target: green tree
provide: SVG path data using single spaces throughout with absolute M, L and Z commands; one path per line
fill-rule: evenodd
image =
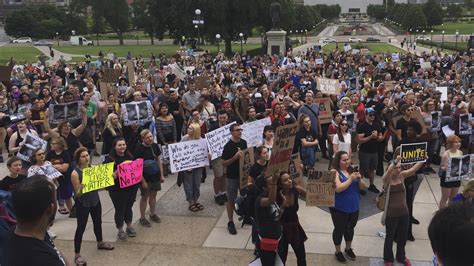
M 5 24 L 5 30 L 6 34 L 11 36 L 18 37 L 27 36 L 31 37 L 37 28 L 38 22 L 35 18 L 32 13 L 28 8 L 23 10 L 15 11 L 9 14 L 6 19 Z
M 431 28 L 436 25 L 441 25 L 443 21 L 443 14 L 441 6 L 439 5 L 437 1 L 433 0 L 430 0 L 424 4 L 423 7 L 423 11 L 426 17 L 427 21 L 427 25 Z
M 44 19 L 40 21 L 39 22 L 38 26 L 34 34 L 33 33 L 33 37 L 40 38 L 51 38 L 55 37 L 57 31 L 59 33 L 64 26 L 64 24 L 60 21 L 56 19 L 52 18 L 49 19 Z
M 449 17 L 457 19 L 461 17 L 462 15 L 462 9 L 459 5 L 451 4 L 447 6 L 446 12 Z
M 410 5 L 410 8 L 408 8 L 404 18 L 402 24 L 405 29 L 421 29 L 426 28 L 427 24 L 427 21 L 422 9 L 420 5 Z
M 137 29 L 143 29 L 145 33 L 147 33 L 150 37 L 152 46 L 154 43 L 154 37 L 157 18 L 151 16 L 150 11 L 151 10 L 150 5 L 151 1 L 145 0 L 134 1 L 131 7 L 132 7 L 132 25 Z
M 374 5 L 370 4 L 367 8 L 367 14 L 371 17 L 373 17 L 379 20 L 384 19 L 386 16 L 386 7 L 383 5 Z
M 119 39 L 119 44 L 122 45 L 124 44 L 123 39 L 123 33 L 129 29 L 129 8 L 128 4 L 126 0 L 103 0 L 105 4 L 103 12 L 105 20 L 106 20 L 112 29 L 116 32 Z

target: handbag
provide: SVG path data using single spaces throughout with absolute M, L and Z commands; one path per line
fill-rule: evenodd
M 155 175 L 158 174 L 159 170 L 157 163 L 155 160 L 144 160 L 143 165 L 143 174 L 147 176 Z
M 390 185 L 388 185 L 388 188 L 383 188 L 381 192 L 377 195 L 376 200 L 375 198 L 377 208 L 381 211 L 383 211 L 386 209 L 386 205 L 388 205 L 388 200 L 389 196 L 388 195 L 390 192 Z

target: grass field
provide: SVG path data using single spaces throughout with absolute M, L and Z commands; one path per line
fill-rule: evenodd
M 460 22 L 455 23 L 453 22 L 445 22 L 442 27 L 441 25 L 437 26 L 432 30 L 434 30 L 434 34 L 441 34 L 444 29 L 445 33 L 445 34 L 449 34 L 454 35 L 458 29 L 460 35 L 461 34 L 473 34 L 474 32 L 474 23 Z
M 369 53 L 371 54 L 378 53 L 390 53 L 399 52 L 403 52 L 405 51 L 401 49 L 392 45 L 384 43 L 357 43 L 359 44 L 352 43 L 351 46 L 354 49 L 366 48 L 369 49 Z M 329 44 L 324 46 L 323 48 L 323 52 L 327 54 L 331 52 L 336 46 L 335 42 Z M 343 49 L 343 43 L 339 43 L 338 45 L 339 49 Z
M 8 62 L 9 62 L 11 57 L 14 57 L 17 62 L 36 62 L 38 61 L 38 57 L 42 53 L 37 49 L 33 47 L 29 46 L 25 47 L 10 47 L 2 46 L 4 47 L 0 47 L 0 65 L 4 65 Z
M 146 58 L 150 57 L 151 52 L 156 56 L 162 52 L 166 53 L 167 55 L 171 55 L 175 54 L 177 50 L 180 50 L 179 46 L 171 45 L 142 45 L 138 46 L 134 45 L 121 46 L 117 45 L 110 46 L 65 46 L 55 47 L 55 49 L 65 53 L 76 55 L 84 55 L 88 53 L 93 56 L 97 56 L 100 50 L 105 55 L 110 51 L 115 53 L 118 57 L 125 57 L 130 50 L 132 56 L 136 56 L 141 55 Z M 243 51 L 250 50 L 262 47 L 260 44 L 243 44 Z M 209 50 L 213 53 L 217 53 L 217 46 L 208 45 L 200 47 L 205 50 Z M 234 52 L 240 51 L 240 44 L 234 44 L 232 48 Z M 223 44 L 221 44 L 219 49 L 223 50 L 224 48 Z

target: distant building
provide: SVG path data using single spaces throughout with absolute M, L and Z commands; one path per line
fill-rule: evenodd
M 22 9 L 23 8 L 29 5 L 40 4 L 52 4 L 58 6 L 69 6 L 71 0 L 0 0 L 0 21 L 3 21 L 5 18 L 7 13 Z
M 464 0 L 438 0 L 439 4 L 442 6 L 447 6 L 451 4 L 464 5 Z
M 367 13 L 367 6 L 371 4 L 376 5 L 382 5 L 384 0 L 304 0 L 304 5 L 317 5 L 319 4 L 334 5 L 338 4 L 341 8 L 341 14 L 354 13 L 360 13 L 364 14 Z M 395 0 L 396 3 L 407 3 L 407 0 Z M 295 0 L 293 1 L 299 1 Z

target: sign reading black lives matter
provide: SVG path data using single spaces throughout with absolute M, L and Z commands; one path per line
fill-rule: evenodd
M 474 157 L 474 155 L 469 154 L 459 157 L 450 157 L 448 162 L 448 166 L 446 174 L 446 182 L 450 182 L 462 180 L 471 178 L 472 172 L 472 161 Z
M 121 109 L 123 116 L 124 125 L 127 126 L 134 124 L 143 124 L 147 122 L 151 122 L 153 119 L 153 113 L 151 103 L 148 101 L 141 101 L 139 102 L 133 102 L 121 104 Z
M 441 130 L 441 112 L 439 111 L 435 111 L 431 112 L 431 124 L 432 132 L 437 132 Z
M 29 132 L 28 131 L 24 139 L 20 144 L 21 147 L 17 153 L 17 157 L 24 161 L 29 162 L 34 150 L 38 148 L 43 148 L 41 149 L 46 150 L 47 142 L 44 140 L 33 134 Z
M 265 176 L 271 176 L 275 174 L 279 174 L 282 169 L 288 169 L 291 157 L 295 139 L 297 133 L 298 127 L 297 123 L 287 125 L 278 127 L 275 133 L 274 143 L 272 149 L 272 154 L 270 160 L 267 165 L 265 172 Z
M 401 144 L 400 154 L 401 152 L 401 164 L 409 164 L 419 162 L 425 162 L 427 157 L 427 142 L 422 143 Z
M 327 172 L 329 171 L 317 171 L 314 169 L 308 169 L 308 177 L 306 191 L 307 189 L 306 200 L 306 206 L 311 206 L 330 207 L 334 206 L 335 202 L 335 188 L 334 184 L 335 176 L 335 171 Z
M 63 121 L 68 120 L 73 120 L 80 119 L 82 118 L 82 114 L 81 109 L 83 105 L 83 101 L 78 101 L 74 102 L 59 104 L 54 104 L 50 105 L 49 110 L 49 117 L 50 123 L 57 124 Z
M 461 114 L 459 117 L 459 134 L 462 135 L 470 135 L 471 133 L 472 127 L 470 123 L 470 118 L 471 114 Z

